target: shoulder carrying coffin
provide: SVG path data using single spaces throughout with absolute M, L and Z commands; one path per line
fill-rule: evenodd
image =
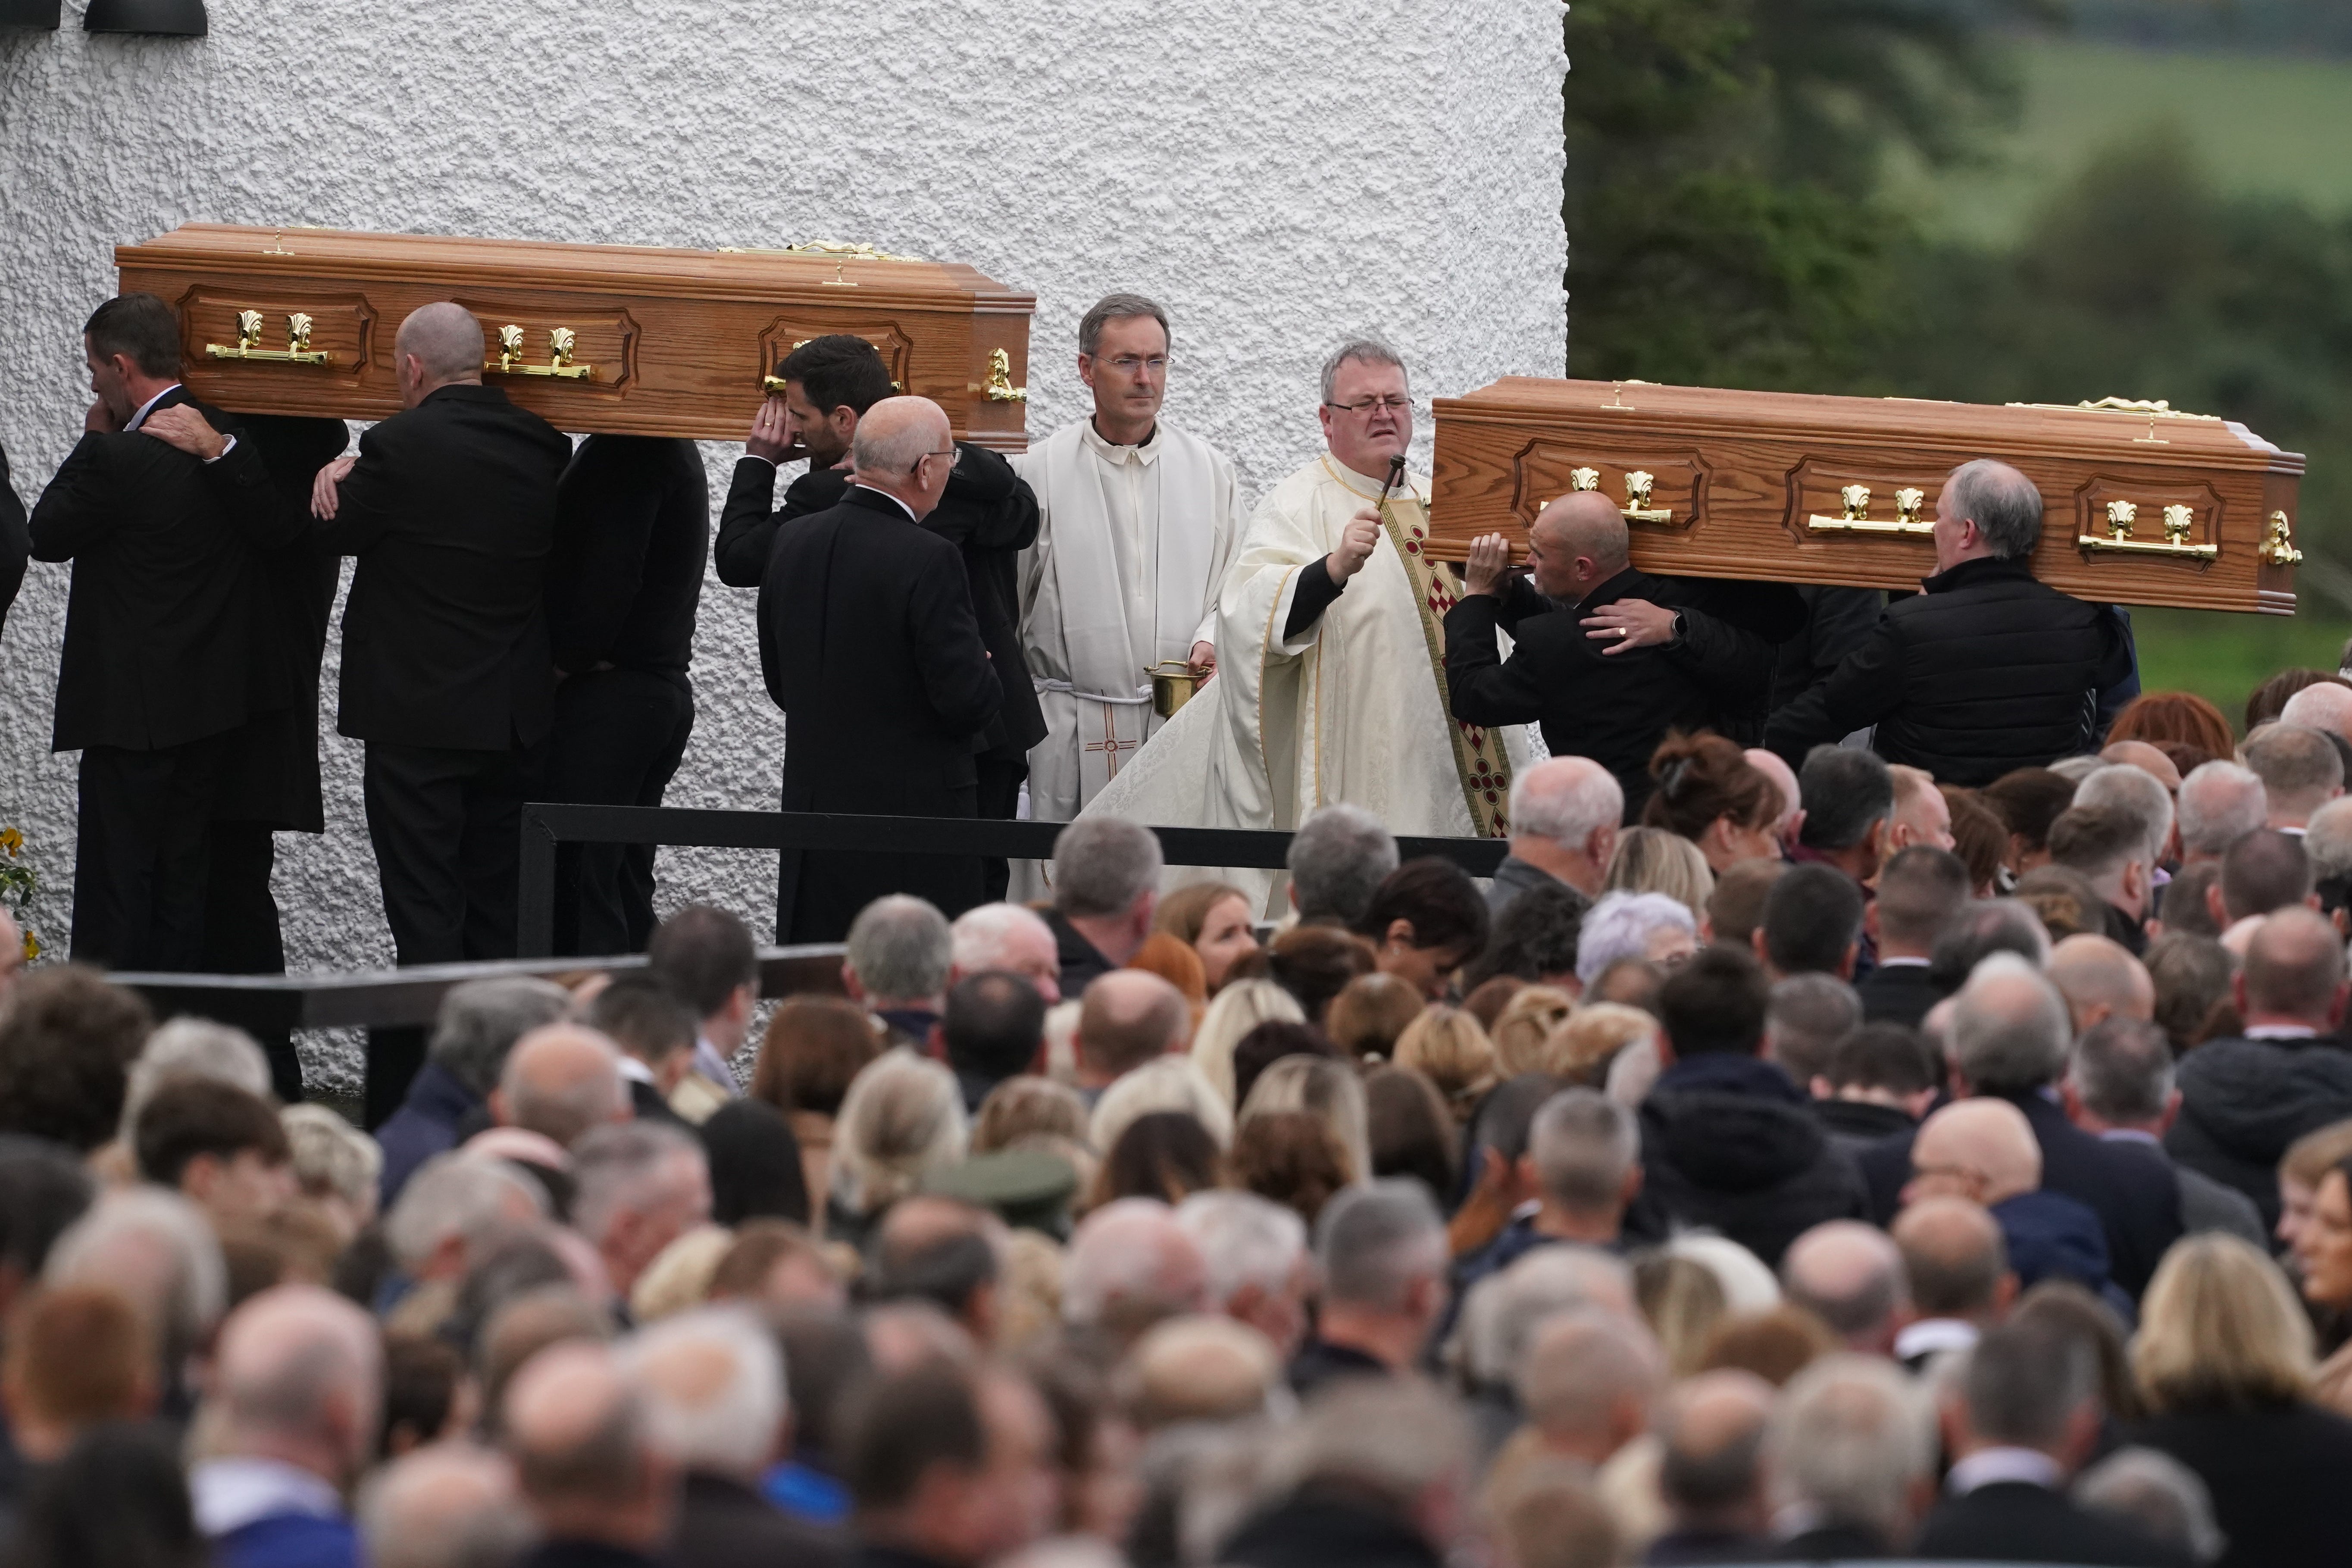
M 2147 404 L 1996 406 L 1510 377 L 1461 398 L 1437 400 L 1432 544 L 1459 560 L 1475 536 L 1499 531 L 1518 542 L 1542 505 L 1575 489 L 1599 489 L 1619 503 L 1631 527 L 1633 563 L 1648 572 L 1912 590 L 1935 569 L 1931 531 L 1938 490 L 1953 467 L 1983 457 L 2017 466 L 2041 489 L 2046 510 L 2033 570 L 2042 580 L 2086 600 L 2293 614 L 2296 493 L 2305 461 L 2231 422 Z
M 565 431 L 740 439 L 761 402 L 772 367 L 797 342 L 828 333 L 855 333 L 876 342 L 899 387 L 940 403 L 960 438 L 1003 450 L 1024 449 L 1027 334 L 1035 300 L 960 265 L 887 257 L 866 247 L 817 246 L 789 251 L 716 251 L 191 225 L 115 253 L 123 291 L 153 291 L 175 307 L 183 322 L 184 380 L 197 395 L 230 410 L 382 419 L 401 409 L 392 341 L 406 313 L 434 300 L 457 300 L 480 320 L 488 349 L 484 379 Z

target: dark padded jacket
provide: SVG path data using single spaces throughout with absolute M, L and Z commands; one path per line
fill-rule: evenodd
M 1875 724 L 1874 751 L 1890 762 L 1921 766 L 1944 783 L 1980 786 L 2018 767 L 2042 765 L 2086 748 L 2095 735 L 2096 693 L 2131 675 L 2132 655 L 2128 631 L 2111 609 L 2071 597 L 2032 578 L 2030 560 L 1979 558 L 1924 580 L 1924 593 L 1890 605 L 1873 634 L 1829 678 L 1771 716 L 1765 743 L 1797 766 L 1811 748 Z
M 2182 1058 L 2178 1073 L 2182 1110 L 2163 1141 L 2176 1163 L 2240 1190 L 2256 1201 L 2266 1228 L 2275 1226 L 2280 1214 L 2276 1166 L 2289 1144 L 2310 1131 L 2352 1115 L 2352 1055 L 2332 1040 L 2266 1040 L 2232 1037 L 2210 1041 Z

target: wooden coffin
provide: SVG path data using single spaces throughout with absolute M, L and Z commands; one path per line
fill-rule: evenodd
M 1511 377 L 1436 406 L 1432 544 L 1458 559 L 1476 535 L 1500 531 L 1518 541 L 1543 504 L 1574 489 L 1600 489 L 1629 519 L 1635 565 L 1676 574 L 1909 589 L 1935 569 L 1931 531 L 1939 487 L 1954 466 L 1984 456 L 2016 465 L 2042 490 L 2046 513 L 2034 564 L 2038 577 L 2074 595 L 2104 602 L 2293 614 L 2296 494 L 2305 462 L 2231 422 L 2143 405 L 1996 406 Z
M 875 342 L 901 388 L 940 403 L 960 438 L 1003 450 L 1024 449 L 1027 342 L 1034 300 L 961 265 L 891 258 L 861 247 L 820 247 L 791 251 L 716 251 L 191 225 L 116 252 L 121 290 L 151 290 L 175 306 L 184 326 L 184 377 L 197 395 L 230 410 L 380 419 L 400 411 L 393 338 L 405 314 L 426 303 L 454 299 L 480 319 L 488 348 L 484 378 L 565 431 L 741 439 L 762 399 L 774 364 L 797 342 L 821 334 L 856 333 Z

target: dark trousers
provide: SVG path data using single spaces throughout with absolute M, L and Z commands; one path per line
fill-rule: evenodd
M 657 807 L 683 757 L 696 717 L 690 691 L 673 679 L 642 670 L 609 669 L 572 676 L 558 686 L 545 776 L 545 799 L 559 802 Z M 644 951 L 654 926 L 654 845 L 559 845 L 554 910 L 554 952 L 563 955 L 631 953 Z
M 215 821 L 209 832 L 203 969 L 207 973 L 229 974 L 283 974 L 285 963 L 280 919 L 269 883 L 274 865 L 274 837 L 269 825 L 258 822 Z M 274 1089 L 280 1100 L 290 1104 L 302 1099 L 301 1073 L 289 1030 L 255 1030 L 270 1065 Z
M 140 752 L 102 745 L 85 748 L 80 765 L 70 959 L 114 969 L 198 973 L 203 964 L 209 825 L 226 753 L 225 734 L 172 747 Z
M 1007 761 L 984 753 L 976 759 L 979 802 L 978 815 L 982 819 L 1013 821 L 1017 815 L 1021 787 L 1028 776 L 1029 766 L 1025 754 Z M 1009 889 L 1009 860 L 1000 858 L 983 858 L 982 867 L 986 902 L 1003 901 Z
M 370 742 L 365 752 L 362 796 L 397 963 L 403 966 L 516 956 L 520 810 L 537 778 L 543 745 L 493 752 Z

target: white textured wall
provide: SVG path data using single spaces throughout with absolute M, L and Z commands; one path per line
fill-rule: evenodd
M 556 6 L 472 0 L 209 0 L 213 35 L 204 41 L 94 37 L 78 31 L 82 0 L 56 34 L 0 31 L 0 434 L 28 505 L 76 437 L 86 402 L 78 326 L 113 285 L 111 247 L 197 220 L 680 246 L 773 245 L 823 236 L 967 263 L 1038 295 L 1029 410 L 1033 437 L 1083 410 L 1071 363 L 1076 318 L 1103 291 L 1134 288 L 1163 300 L 1177 320 L 1171 416 L 1234 452 L 1254 496 L 1313 449 L 1314 366 L 1339 335 L 1370 329 L 1400 344 L 1423 395 L 1458 393 L 1502 374 L 1556 374 L 1562 360 L 1559 94 L 1564 68 L 1558 0 L 1326 0 L 1307 6 L 1175 0 L 576 0 Z M 67 570 L 36 563 L 0 643 L 0 822 L 21 821 L 49 884 L 36 916 L 53 939 L 66 931 L 75 759 L 46 751 Z M 781 724 L 760 688 L 748 595 L 712 583 L 704 596 L 694 675 L 701 715 L 671 804 L 762 807 L 773 801 Z M 294 967 L 390 961 L 359 804 L 358 748 L 332 737 L 330 644 L 327 837 L 280 836 L 279 888 Z M 769 928 L 772 872 L 761 856 L 665 851 L 664 902 L 715 898 Z M 708 446 L 715 509 L 738 448 Z

